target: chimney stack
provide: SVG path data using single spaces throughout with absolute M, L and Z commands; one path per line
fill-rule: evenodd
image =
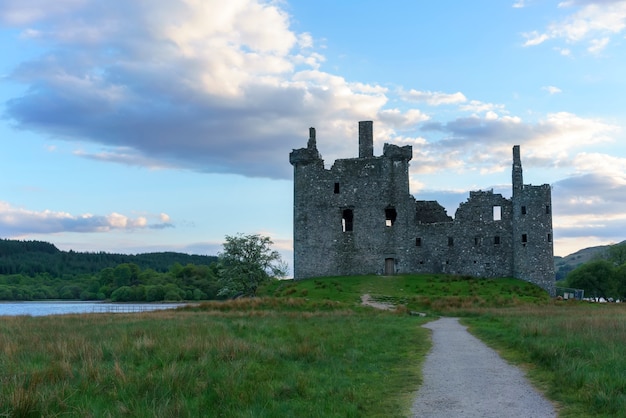
M 369 158 L 373 157 L 373 121 L 359 121 L 359 158 Z
M 520 146 L 516 144 L 513 148 L 513 155 L 512 178 L 512 187 L 514 196 L 518 194 L 523 188 L 523 173 L 520 152 Z

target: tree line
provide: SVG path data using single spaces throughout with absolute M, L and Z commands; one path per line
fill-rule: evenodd
M 597 300 L 601 298 L 607 301 L 626 300 L 626 243 L 622 243 L 609 246 L 607 250 L 593 260 L 579 266 L 570 272 L 564 281 L 564 286 L 585 290 L 585 297 Z
M 28 241 L 0 239 L 0 275 L 10 275 L 19 274 L 30 276 L 46 273 L 55 277 L 64 278 L 84 274 L 95 274 L 108 267 L 114 267 L 120 264 L 129 263 L 135 264 L 142 269 L 150 268 L 158 272 L 167 272 L 173 264 L 178 263 L 182 265 L 192 264 L 199 265 L 209 265 L 217 261 L 217 256 L 192 255 L 174 252 L 160 252 L 137 254 L 120 254 L 101 252 L 88 252 L 62 251 L 52 244 L 44 241 Z
M 109 300 L 117 302 L 137 301 L 142 302 L 222 299 L 241 295 L 254 296 L 259 285 L 273 277 L 284 276 L 286 269 L 278 253 L 271 249 L 272 241 L 264 236 L 239 234 L 235 236 L 227 236 L 223 251 L 218 257 L 190 255 L 172 252 L 131 255 L 100 253 L 84 253 L 59 251 L 54 245 L 39 241 L 0 240 L 0 300 L 37 300 L 54 299 L 77 300 Z

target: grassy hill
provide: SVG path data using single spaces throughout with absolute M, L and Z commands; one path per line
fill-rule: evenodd
M 557 281 L 565 278 L 569 272 L 581 265 L 602 256 L 611 245 L 605 245 L 603 246 L 597 246 L 585 248 L 564 257 L 556 256 L 554 257 L 556 276 Z M 620 244 L 626 243 L 626 241 L 622 241 Z
M 454 276 L 431 274 L 419 274 L 415 275 L 330 277 L 295 281 L 291 280 L 275 281 L 260 291 L 260 295 L 282 298 L 298 298 L 308 301 L 330 301 L 350 307 L 359 304 L 363 295 L 369 295 L 373 301 L 390 304 L 405 310 L 425 311 L 438 313 L 464 309 L 512 306 L 528 303 L 545 303 L 549 301 L 547 293 L 539 287 L 527 282 L 511 278 L 495 279 L 481 279 L 464 276 Z

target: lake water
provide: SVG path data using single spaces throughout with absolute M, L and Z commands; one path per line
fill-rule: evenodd
M 0 302 L 0 316 L 16 316 L 21 315 L 40 316 L 70 314 L 95 313 L 122 313 L 141 312 L 175 308 L 186 305 L 182 303 L 116 303 L 69 301 L 28 301 L 26 302 Z

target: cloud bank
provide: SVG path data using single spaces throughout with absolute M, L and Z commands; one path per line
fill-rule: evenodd
M 163 213 L 156 216 L 140 216 L 133 218 L 115 212 L 108 215 L 96 215 L 90 214 L 74 215 L 63 212 L 56 212 L 48 210 L 40 211 L 35 211 L 14 207 L 8 203 L 0 201 L 0 236 L 13 236 L 27 234 L 50 234 L 62 232 L 90 233 L 95 232 L 109 232 L 115 230 L 122 230 L 131 231 L 139 229 L 160 229 L 173 227 L 168 215 Z

